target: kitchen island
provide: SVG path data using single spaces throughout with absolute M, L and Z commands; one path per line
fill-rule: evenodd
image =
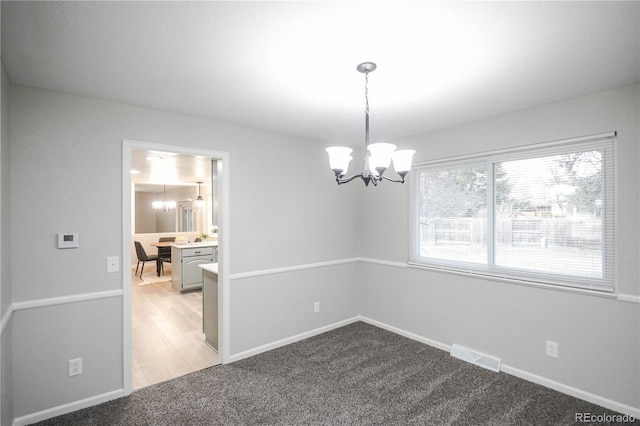
M 202 264 L 198 267 L 202 269 L 203 280 L 202 295 L 203 307 L 202 311 L 203 317 L 203 332 L 205 335 L 205 342 L 218 352 L 219 347 L 218 342 L 219 337 L 218 324 L 218 263 L 212 263 L 210 264 Z
M 209 264 L 217 261 L 217 254 L 218 240 L 189 243 L 173 243 L 171 246 L 172 282 L 173 288 L 177 291 L 181 291 L 193 290 L 202 288 L 203 280 L 202 270 L 198 266 L 204 264 Z

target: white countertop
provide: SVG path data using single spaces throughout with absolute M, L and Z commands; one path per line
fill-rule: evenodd
M 211 263 L 207 264 L 201 264 L 197 266 L 201 268 L 205 271 L 210 272 L 216 274 L 218 274 L 218 263 Z
M 193 242 L 180 244 L 176 243 L 175 243 L 170 246 L 175 247 L 180 249 L 189 248 L 210 247 L 217 247 L 218 245 L 218 241 L 216 240 L 211 240 L 213 241 Z

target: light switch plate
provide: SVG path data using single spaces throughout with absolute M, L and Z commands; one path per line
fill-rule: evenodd
M 119 257 L 117 256 L 110 256 L 108 257 L 107 258 L 107 272 L 118 272 L 119 270 Z

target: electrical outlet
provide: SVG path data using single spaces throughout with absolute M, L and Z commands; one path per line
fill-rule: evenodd
M 82 374 L 83 370 L 82 363 L 82 358 L 75 358 L 77 359 L 73 359 L 69 360 L 69 376 L 73 376 L 77 375 Z
M 558 350 L 558 342 L 546 341 L 546 355 L 550 357 L 557 358 L 559 354 Z
M 314 302 L 313 308 L 313 312 L 315 313 L 319 313 L 320 311 L 320 302 L 318 301 L 316 302 Z

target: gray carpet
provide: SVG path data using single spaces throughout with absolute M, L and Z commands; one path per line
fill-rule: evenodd
M 360 322 L 228 365 L 214 367 L 133 392 L 130 396 L 38 423 L 44 425 L 381 425 L 574 425 L 576 413 L 619 414 L 600 407 L 502 373 L 495 373 L 459 360 L 442 351 L 364 323 Z

